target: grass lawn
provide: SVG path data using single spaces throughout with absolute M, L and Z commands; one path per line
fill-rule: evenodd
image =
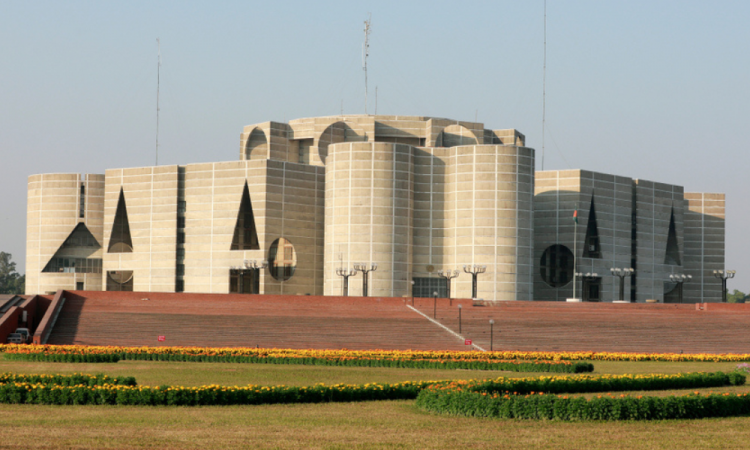
M 133 407 L 0 405 L 0 448 L 343 448 L 510 448 L 600 449 L 625 448 L 650 449 L 718 448 L 747 448 L 750 441 L 750 417 L 656 422 L 587 422 L 575 423 L 462 418 L 433 415 L 417 410 L 411 401 L 293 405 L 270 405 L 243 407 Z M 340 383 L 396 382 L 410 380 L 490 378 L 501 376 L 537 376 L 541 374 L 481 371 L 373 368 L 215 363 L 150 362 L 125 361 L 114 364 L 82 364 L 0 361 L 0 372 L 33 373 L 104 373 L 110 375 L 133 375 L 141 385 L 179 384 L 183 385 L 220 384 L 229 385 L 262 384 L 310 385 L 319 382 Z M 665 373 L 730 370 L 737 365 L 730 363 L 594 362 L 596 373 Z M 721 391 L 748 390 L 746 386 Z

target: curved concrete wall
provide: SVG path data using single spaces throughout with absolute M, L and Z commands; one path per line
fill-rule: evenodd
M 460 275 L 451 282 L 452 297 L 469 298 L 472 293 L 472 276 L 463 272 L 463 265 L 487 265 L 486 272 L 478 276 L 478 297 L 488 300 L 531 300 L 533 296 L 533 203 L 534 150 L 529 148 L 499 145 L 471 145 L 446 148 L 416 148 L 414 252 L 413 277 L 425 278 L 436 277 L 439 270 L 459 270 Z
M 324 291 L 326 295 L 342 295 L 342 278 L 336 275 L 336 267 L 352 267 L 354 263 L 378 264 L 377 270 L 369 274 L 369 296 L 394 296 L 409 295 L 411 283 L 413 192 L 413 147 L 401 144 L 362 142 L 329 144 L 326 163 L 325 244 Z M 349 295 L 362 295 L 362 273 L 349 278 Z

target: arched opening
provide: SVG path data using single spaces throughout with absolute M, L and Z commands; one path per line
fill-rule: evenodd
M 133 271 L 107 271 L 107 291 L 126 291 L 133 292 Z
M 346 123 L 342 122 L 335 122 L 327 127 L 321 134 L 317 140 L 318 154 L 320 160 L 324 165 L 328 154 L 328 145 L 347 141 L 347 129 L 350 129 Z
M 282 237 L 274 241 L 269 248 L 268 257 L 268 269 L 273 278 L 279 281 L 285 281 L 291 278 L 295 272 L 297 261 L 297 256 L 294 247 L 290 241 Z
M 573 254 L 567 246 L 556 244 L 547 248 L 542 255 L 540 262 L 540 274 L 543 280 L 551 287 L 561 287 L 567 284 L 572 280 L 574 268 L 574 259 Z
M 450 147 L 466 145 L 475 145 L 478 143 L 476 138 L 472 132 L 467 128 L 461 125 L 454 124 L 448 126 L 441 131 L 437 139 L 437 146 L 444 147 Z
M 268 141 L 264 132 L 259 128 L 255 128 L 249 135 L 245 145 L 245 160 L 249 160 L 268 159 Z

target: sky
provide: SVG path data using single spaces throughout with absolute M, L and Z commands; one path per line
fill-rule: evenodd
M 149 166 L 155 164 L 156 130 L 157 38 L 161 42 L 159 164 L 181 164 L 238 159 L 241 128 L 249 124 L 324 115 L 365 113 L 365 93 L 362 51 L 364 21 L 371 15 L 370 55 L 368 61 L 369 113 L 419 115 L 481 122 L 491 129 L 516 128 L 526 135 L 526 145 L 536 149 L 537 169 L 553 170 L 575 168 L 681 185 L 689 192 L 722 192 L 727 194 L 726 268 L 738 270 L 728 289 L 750 290 L 750 235 L 744 228 L 750 221 L 746 198 L 750 188 L 747 130 L 750 123 L 750 1 L 546 1 L 546 126 L 543 133 L 544 0 L 471 2 L 411 1 L 270 2 L 230 1 L 0 1 L 0 228 L 0 251 L 10 252 L 24 274 L 27 177 L 39 173 L 102 173 L 109 168 Z

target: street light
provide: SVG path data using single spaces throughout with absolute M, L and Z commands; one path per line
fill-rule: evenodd
M 680 274 L 670 274 L 669 277 L 670 281 L 676 283 L 678 288 L 678 293 L 679 303 L 683 303 L 683 286 L 684 282 L 692 280 L 692 275 Z M 701 300 L 702 303 L 702 297 Z
M 377 264 L 373 263 L 368 267 L 365 263 L 354 264 L 354 270 L 359 271 L 363 273 L 363 297 L 368 297 L 368 274 L 369 272 L 377 270 Z
M 336 268 L 336 275 L 343 277 L 343 296 L 346 297 L 348 296 L 348 277 L 356 275 L 357 271 L 353 269 L 343 268 Z
M 599 277 L 597 273 L 589 273 L 577 272 L 573 275 L 578 278 L 581 278 L 583 282 L 588 281 L 594 280 Z M 587 293 L 583 292 L 582 297 L 588 300 L 588 296 Z
M 415 281 L 413 280 L 411 280 L 411 292 L 412 302 L 412 306 L 414 306 L 414 289 Z
M 490 341 L 490 350 L 493 351 L 493 334 L 494 320 L 492 319 L 489 320 L 490 326 L 490 334 L 491 332 Z
M 462 320 L 461 318 L 462 306 L 460 303 L 458 306 L 458 311 L 459 329 L 459 334 L 461 334 L 462 330 Z
M 457 270 L 452 271 L 450 270 L 445 271 L 441 270 L 437 272 L 439 276 L 446 278 L 447 282 L 447 295 L 449 299 L 449 303 L 452 307 L 451 288 L 451 279 L 459 276 L 459 271 Z
M 624 277 L 631 276 L 634 272 L 634 268 L 610 268 L 612 275 L 620 277 L 619 297 L 621 301 L 624 301 Z
M 735 278 L 734 277 L 737 271 L 733 270 L 714 270 L 713 273 L 714 276 L 722 281 L 722 302 L 727 303 L 727 279 Z
M 436 301 L 438 294 L 435 290 L 433 293 L 434 301 L 434 305 L 433 318 L 436 319 Z
M 477 275 L 481 273 L 486 273 L 486 265 L 477 266 L 479 265 L 468 266 L 464 265 L 463 268 L 464 272 L 472 275 L 472 298 L 477 298 Z

